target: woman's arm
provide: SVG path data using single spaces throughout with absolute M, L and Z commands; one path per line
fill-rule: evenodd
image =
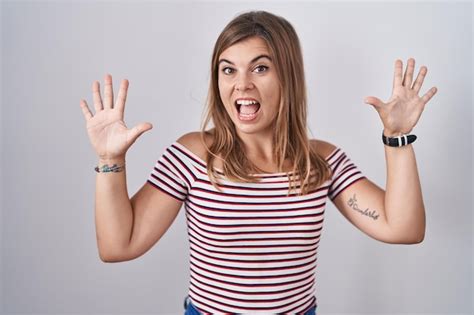
M 425 229 L 425 211 L 414 151 L 412 144 L 400 147 L 393 147 L 385 146 L 385 153 L 387 168 L 387 177 L 385 199 L 385 207 L 387 222 L 395 235 L 403 236 L 414 240 L 420 242 L 424 239 Z

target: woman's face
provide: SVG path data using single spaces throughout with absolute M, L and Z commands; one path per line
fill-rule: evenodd
M 220 96 L 228 114 L 234 123 L 238 133 L 242 132 L 248 134 L 252 134 L 272 131 L 273 124 L 278 113 L 280 98 L 280 93 L 279 80 L 277 76 L 276 70 L 272 62 L 269 50 L 265 41 L 259 37 L 255 36 L 239 42 L 229 47 L 220 54 L 218 62 L 218 84 Z

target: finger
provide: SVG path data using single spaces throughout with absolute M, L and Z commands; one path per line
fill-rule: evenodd
M 432 87 L 429 91 L 425 93 L 426 94 L 422 97 L 422 101 L 424 105 L 425 104 L 436 94 L 437 90 L 437 88 L 436 87 Z
M 129 81 L 127 79 L 123 79 L 125 80 L 122 80 L 117 98 L 117 100 L 114 106 L 114 108 L 115 108 L 121 112 L 123 116 L 125 104 L 127 96 L 127 93 L 129 85 Z
M 369 96 L 370 97 L 366 97 L 364 101 L 365 103 L 371 105 L 377 109 L 378 109 L 383 106 L 384 106 L 384 103 L 379 99 L 375 97 Z
M 408 59 L 407 66 L 404 77 L 402 85 L 410 88 L 412 84 L 414 69 L 415 64 L 415 60 L 413 58 L 409 58 L 411 59 Z
M 93 95 L 93 99 L 95 111 L 96 113 L 101 110 L 103 109 L 102 98 L 101 100 L 100 89 L 100 84 L 98 81 L 94 81 L 93 85 L 92 86 Z
M 413 89 L 418 94 L 420 90 L 427 72 L 427 67 L 423 66 L 422 66 L 418 74 L 414 84 Z
M 131 129 L 130 133 L 130 137 L 132 140 L 132 142 L 135 142 L 138 137 L 145 132 L 153 128 L 152 124 L 150 123 L 142 123 L 138 125 Z
M 104 109 L 112 109 L 113 107 L 113 93 L 112 82 L 112 78 L 110 74 L 106 74 L 104 78 L 105 83 L 104 90 Z
M 93 117 L 92 113 L 91 113 L 87 104 L 85 100 L 81 100 L 80 102 L 80 106 L 84 115 L 86 122 Z
M 393 88 L 394 90 L 397 86 L 401 86 L 402 84 L 402 80 L 403 64 L 401 60 L 397 59 L 395 62 L 395 68 L 393 82 Z

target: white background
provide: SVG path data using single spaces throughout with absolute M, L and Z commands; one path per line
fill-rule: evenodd
M 362 101 L 367 96 L 375 96 L 385 101 L 391 96 L 394 59 L 416 58 L 416 74 L 422 64 L 429 68 L 421 93 L 436 85 L 438 92 L 428 104 L 412 134 L 419 136 L 414 145 L 426 210 L 427 226 L 425 241 L 416 245 L 389 245 L 372 239 L 350 224 L 328 200 L 322 237 L 318 254 L 317 281 L 318 314 L 397 314 L 418 313 L 467 314 L 473 312 L 472 227 L 472 4 L 468 2 L 261 2 L 170 2 L 52 1 L 48 2 L 4 1 L 1 6 L 2 47 L 1 152 L 1 216 L 2 258 L 1 262 L 2 304 L 4 313 L 65 314 L 129 313 L 181 314 L 188 283 L 188 252 L 185 218 L 182 212 L 159 243 L 137 260 L 114 264 L 103 263 L 98 256 L 94 220 L 95 167 L 97 159 L 88 139 L 79 102 L 84 97 L 93 111 L 91 87 L 94 80 L 102 81 L 105 73 L 112 73 L 115 94 L 123 77 L 131 81 L 124 119 L 130 128 L 147 120 L 155 127 L 140 137 L 127 154 L 127 181 L 130 198 L 142 186 L 165 147 L 185 133 L 199 129 L 209 80 L 211 52 L 217 36 L 234 16 L 252 9 L 262 9 L 287 18 L 299 34 L 303 50 L 309 99 L 309 123 L 313 137 L 328 141 L 342 148 L 368 178 L 385 189 L 386 174 L 384 148 L 381 139 L 382 123 L 375 109 Z

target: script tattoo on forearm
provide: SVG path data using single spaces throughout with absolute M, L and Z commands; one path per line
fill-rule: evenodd
M 357 202 L 356 196 L 355 193 L 353 197 L 349 199 L 348 204 L 351 208 L 359 212 L 364 215 L 368 216 L 375 220 L 379 217 L 379 215 L 378 213 L 377 215 L 375 210 L 371 211 L 370 212 L 368 208 L 364 210 L 359 209 Z

